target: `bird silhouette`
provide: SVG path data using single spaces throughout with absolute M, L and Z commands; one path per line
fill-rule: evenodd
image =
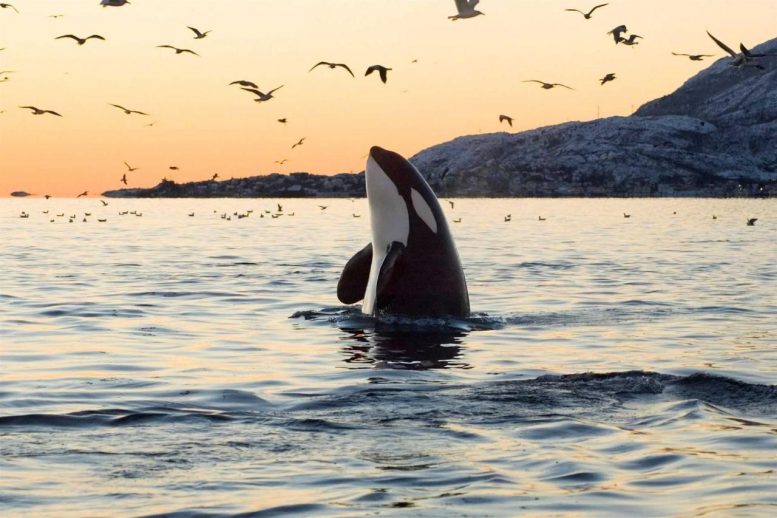
M 20 108 L 24 109 L 28 109 L 32 110 L 32 114 L 35 115 L 52 114 L 61 117 L 63 116 L 57 112 L 52 110 L 40 109 L 34 106 L 20 106 Z
M 277 122 L 284 124 L 288 123 L 286 118 L 280 118 L 276 120 L 278 121 Z
M 588 11 L 587 13 L 579 10 L 571 8 L 565 9 L 565 11 L 571 11 L 580 13 L 586 20 L 591 19 L 591 17 L 594 11 L 609 4 L 605 3 L 604 4 L 600 4 L 595 6 Z
M 214 181 L 219 178 L 219 177 L 218 173 L 214 173 L 211 179 L 211 181 Z
M 274 161 L 274 163 L 281 165 L 282 165 L 289 159 L 283 158 L 285 159 L 279 160 Z
M 101 199 L 102 200 L 98 200 L 101 202 L 103 207 L 108 206 L 109 204 L 109 203 Z
M 254 88 L 258 88 L 258 86 L 253 82 L 246 80 L 239 80 L 229 83 L 229 85 L 238 85 L 246 87 Z
M 186 26 L 188 28 L 195 33 L 194 39 L 202 39 L 206 37 L 211 31 L 211 30 L 206 31 L 202 32 L 195 28 L 190 26 Z
M 194 55 L 198 56 L 200 55 L 196 52 L 192 50 L 188 49 L 179 48 L 169 45 L 158 45 L 157 48 L 167 48 L 175 50 L 176 54 L 189 53 L 193 54 Z
M 673 55 L 678 56 L 682 56 L 687 57 L 692 61 L 702 61 L 704 57 L 713 57 L 713 55 L 695 54 L 689 54 L 672 52 Z
M 101 0 L 101 5 L 104 7 L 112 6 L 116 7 L 120 7 L 125 5 L 126 4 L 130 4 L 129 0 Z
M 304 142 L 306 139 L 306 137 L 303 137 L 296 143 L 292 145 L 291 149 L 293 149 L 298 146 L 301 146 Z
M 571 90 L 575 90 L 574 89 L 566 85 L 558 83 L 549 83 L 538 80 L 525 80 L 521 82 L 535 82 L 541 84 L 543 89 L 547 89 L 548 90 L 553 88 L 556 86 L 560 86 Z
M 129 172 L 133 172 L 140 168 L 130 166 L 126 161 L 122 163 L 127 167 Z
M 623 217 L 626 218 L 626 219 L 631 217 L 631 215 L 626 213 L 623 213 Z
M 509 125 L 511 128 L 513 125 L 513 118 L 507 115 L 501 114 L 503 115 L 499 115 L 499 122 L 501 123 L 506 121 Z
M 758 218 L 749 218 L 747 221 L 747 226 L 754 226 Z
M 124 185 L 128 185 L 127 177 L 125 172 L 120 180 Z
M 511 214 L 507 214 L 504 218 L 504 222 L 511 222 Z
M 457 14 L 448 17 L 450 20 L 455 21 L 459 19 L 465 19 L 474 17 L 480 15 L 484 15 L 484 13 L 475 9 L 480 0 L 454 0 L 457 11 Z
M 18 9 L 16 7 L 9 3 L 0 3 L 0 8 L 4 9 L 9 8 L 13 9 L 16 13 L 19 13 Z
M 754 64 L 752 62 L 754 58 L 766 57 L 766 54 L 753 54 L 740 42 L 740 47 L 741 53 L 738 53 L 733 50 L 724 43 L 715 37 L 708 31 L 707 32 L 708 36 L 722 49 L 728 53 L 734 59 L 730 62 L 733 66 L 740 67 L 752 66 L 759 69 L 763 69 L 762 65 Z
M 608 82 L 612 81 L 616 79 L 616 77 L 615 73 L 607 73 L 603 78 L 599 79 L 600 83 L 600 85 L 603 85 Z
M 318 206 L 322 211 L 327 209 L 329 207 L 327 206 L 320 205 Z
M 285 85 L 282 85 L 266 93 L 264 93 L 257 89 L 251 88 L 247 88 L 243 87 L 240 89 L 253 93 L 258 97 L 253 101 L 258 102 L 262 102 L 267 101 L 273 98 L 273 93 L 274 93 Z
M 381 80 L 384 84 L 387 82 L 387 72 L 393 69 L 388 68 L 381 65 L 372 65 L 367 68 L 365 73 L 365 77 L 371 74 L 376 71 L 378 72 Z
M 334 69 L 340 67 L 344 69 L 353 77 L 355 77 L 351 70 L 346 64 L 342 63 L 335 63 L 322 61 L 310 68 L 309 72 L 313 70 L 317 67 L 321 65 L 327 65 L 330 69 Z
M 60 39 L 67 38 L 72 39 L 77 42 L 79 46 L 83 45 L 90 39 L 97 39 L 105 41 L 105 38 L 97 34 L 90 35 L 84 38 L 81 38 L 72 34 L 66 34 L 57 37 L 54 39 Z
M 126 114 L 129 115 L 133 114 L 137 114 L 145 116 L 148 116 L 149 114 L 140 111 L 134 110 L 129 109 L 120 105 L 109 103 L 108 102 L 109 105 L 117 108 L 121 110 Z
M 639 35 L 635 34 L 631 34 L 628 39 L 623 39 L 622 37 L 620 43 L 624 45 L 631 46 L 639 44 L 639 42 L 635 41 L 638 38 L 642 39 L 644 38 Z
M 83 196 L 88 196 L 88 191 L 85 191 L 80 194 L 76 196 L 78 197 L 75 198 L 85 197 Z
M 449 203 L 452 210 L 454 209 L 455 204 L 452 200 L 448 200 L 448 204 Z
M 606 34 L 612 34 L 615 44 L 619 44 L 624 39 L 621 34 L 629 31 L 625 25 L 619 25 Z

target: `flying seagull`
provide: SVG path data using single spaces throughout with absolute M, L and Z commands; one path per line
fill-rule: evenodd
M 293 149 L 298 146 L 301 146 L 304 142 L 306 138 L 307 137 L 303 137 L 296 143 L 290 148 Z
M 49 18 L 58 19 L 63 17 L 65 15 L 60 14 L 56 14 L 54 15 L 50 15 L 48 16 Z
M 603 78 L 599 79 L 600 81 L 600 85 L 603 85 L 608 82 L 612 81 L 616 79 L 616 77 L 615 73 L 607 73 Z
M 282 165 L 289 159 L 283 158 L 285 159 L 279 160 L 274 161 L 274 163 L 281 165 Z
M 0 3 L 0 8 L 4 9 L 9 8 L 13 9 L 15 12 L 19 13 L 18 9 L 16 7 L 9 3 Z
M 334 63 L 322 61 L 310 68 L 309 72 L 321 65 L 326 65 L 331 69 L 335 69 L 336 67 L 340 67 L 346 70 L 353 77 L 355 77 L 353 73 L 349 67 L 345 64 L 341 63 Z
M 97 39 L 105 41 L 105 38 L 97 34 L 90 35 L 84 38 L 81 38 L 72 34 L 67 34 L 54 38 L 57 39 L 70 38 L 77 42 L 80 47 L 85 44 L 87 40 L 92 39 Z
M 457 14 L 448 17 L 450 20 L 455 21 L 459 19 L 463 19 L 475 17 L 479 15 L 484 15 L 484 13 L 475 9 L 480 0 L 454 0 L 457 11 Z
M 591 19 L 591 17 L 594 11 L 609 4 L 605 3 L 604 4 L 600 4 L 595 6 L 592 8 L 586 13 L 577 9 L 569 8 L 564 10 L 566 11 L 570 11 L 577 12 L 583 15 L 583 16 L 586 20 Z
M 368 67 L 366 71 L 365 76 L 367 76 L 376 71 L 378 72 L 381 80 L 384 84 L 387 82 L 387 72 L 393 69 L 378 65 L 373 65 Z
M 280 118 L 276 120 L 278 121 L 277 122 L 284 124 L 288 123 L 286 118 Z
M 125 172 L 120 180 L 124 185 L 128 185 L 127 177 Z
M 614 39 L 615 44 L 617 44 L 624 40 L 621 34 L 629 31 L 625 25 L 619 25 L 606 34 L 612 34 Z
M 575 90 L 574 89 L 566 85 L 558 83 L 547 83 L 542 81 L 536 80 L 525 80 L 521 82 L 534 82 L 538 83 L 542 85 L 541 87 L 544 89 L 548 90 L 553 88 L 556 86 L 560 86 L 571 90 Z
M 678 53 L 672 52 L 673 55 L 678 56 L 683 56 L 687 57 L 692 61 L 702 61 L 704 57 L 713 57 L 713 55 L 693 54 Z
M 134 167 L 132 167 L 125 161 L 123 162 L 128 169 L 129 172 L 133 172 L 140 168 Z
M 83 196 L 88 196 L 88 191 L 85 191 L 83 192 L 76 197 L 76 198 L 85 197 Z
M 734 66 L 753 66 L 760 69 L 764 69 L 761 65 L 751 64 L 752 58 L 765 57 L 767 56 L 763 54 L 753 54 L 740 42 L 740 47 L 741 53 L 737 53 L 730 48 L 721 41 L 716 38 L 707 30 L 707 33 L 712 40 L 721 48 L 729 54 L 734 60 L 730 63 Z
M 244 87 L 257 88 L 259 87 L 254 83 L 250 81 L 246 80 L 238 80 L 230 83 L 228 84 L 231 85 L 239 85 Z
M 185 49 L 179 48 L 169 45 L 158 45 L 157 48 L 169 48 L 175 50 L 176 54 L 189 53 L 193 54 L 194 55 L 199 56 L 199 54 L 189 49 Z
M 747 226 L 754 226 L 758 218 L 748 218 L 747 221 Z
M 503 115 L 499 115 L 499 122 L 501 123 L 505 121 L 507 121 L 507 122 L 511 128 L 513 125 L 513 118 L 509 116 L 505 115 L 501 114 Z
M 241 89 L 252 93 L 258 96 L 258 98 L 253 100 L 256 102 L 262 102 L 267 101 L 273 98 L 273 93 L 283 87 L 285 85 L 282 85 L 266 93 L 264 93 L 257 89 L 252 88 L 248 88 L 242 87 Z
M 117 108 L 123 111 L 126 115 L 137 114 L 147 116 L 150 114 L 136 110 L 132 110 L 116 104 L 108 103 L 109 105 Z
M 638 35 L 634 34 L 631 34 L 628 39 L 621 38 L 620 43 L 625 44 L 623 45 L 631 46 L 639 44 L 639 42 L 635 41 L 637 37 L 638 38 L 642 39 L 642 37 Z
M 20 106 L 20 108 L 27 109 L 31 109 L 33 115 L 42 115 L 47 113 L 58 116 L 62 117 L 62 115 L 56 112 L 51 110 L 41 109 L 38 108 L 33 106 Z
M 218 173 L 214 173 L 211 179 L 211 181 L 214 181 L 219 178 L 219 177 Z
M 194 39 L 202 39 L 206 37 L 211 31 L 211 30 L 206 31 L 202 32 L 195 28 L 196 27 L 187 26 L 187 28 L 188 28 L 195 33 L 195 35 Z

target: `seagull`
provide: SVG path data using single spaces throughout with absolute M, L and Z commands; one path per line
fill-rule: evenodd
M 124 162 L 123 162 L 128 169 L 129 172 L 133 172 L 140 168 L 130 166 L 126 161 Z
M 461 216 L 460 218 L 455 219 L 454 218 L 453 223 L 461 223 L 462 219 Z
M 301 146 L 305 140 L 306 138 L 307 137 L 303 137 L 296 143 L 290 148 L 293 149 L 298 146 Z
M 756 68 L 763 69 L 762 65 L 750 64 L 753 58 L 762 57 L 767 56 L 763 54 L 752 54 L 741 42 L 740 45 L 741 54 L 734 51 L 722 42 L 716 38 L 708 31 L 706 32 L 712 40 L 721 48 L 729 54 L 734 60 L 730 63 L 734 66 L 755 66 Z
M 558 83 L 547 83 L 542 81 L 536 80 L 525 80 L 521 82 L 535 82 L 541 84 L 543 89 L 551 89 L 555 87 L 556 86 L 560 86 L 571 90 L 575 90 L 574 89 L 568 86 Z
M 450 205 L 452 210 L 453 210 L 455 205 L 453 201 L 452 200 L 448 200 L 448 202 Z
M 702 61 L 704 57 L 713 57 L 713 55 L 693 54 L 678 53 L 672 52 L 673 55 L 678 56 L 683 56 L 687 57 L 692 61 Z
M 511 214 L 509 214 L 504 217 L 504 222 L 511 222 Z
M 631 46 L 639 44 L 639 42 L 635 41 L 637 37 L 642 39 L 642 37 L 640 36 L 635 34 L 631 34 L 628 39 L 623 39 L 622 37 L 620 43 L 625 44 L 623 45 Z
M 218 173 L 214 173 L 211 179 L 211 181 L 215 181 L 219 177 Z
M 284 124 L 288 123 L 286 118 L 280 118 L 276 120 L 278 121 L 277 122 Z
M 758 218 L 749 218 L 747 221 L 747 226 L 754 226 Z
M 49 18 L 58 19 L 63 17 L 65 15 L 59 14 L 55 14 L 57 15 L 50 15 L 48 16 Z
M 125 172 L 120 180 L 124 185 L 128 185 L 127 177 Z
M 175 50 L 176 54 L 189 53 L 193 54 L 194 55 L 199 56 L 199 54 L 189 49 L 185 49 L 179 48 L 169 45 L 158 45 L 157 48 L 169 48 Z
M 505 115 L 501 114 L 503 115 L 499 115 L 499 122 L 501 123 L 505 121 L 507 121 L 507 122 L 511 128 L 513 125 L 513 118 L 509 116 Z
M 285 85 L 282 85 L 266 93 L 264 93 L 257 89 L 251 88 L 247 88 L 243 87 L 242 90 L 250 92 L 258 96 L 258 98 L 253 100 L 256 102 L 262 102 L 267 101 L 273 98 L 273 93 L 283 87 Z
M 244 87 L 257 88 L 259 87 L 254 83 L 250 81 L 246 80 L 238 80 L 230 83 L 228 84 L 231 85 L 239 85 Z
M 607 73 L 603 78 L 599 79 L 600 81 L 600 85 L 603 85 L 608 82 L 612 81 L 616 79 L 616 77 L 615 73 Z
M 32 106 L 20 106 L 20 108 L 33 110 L 32 113 L 34 115 L 40 115 L 48 113 L 54 115 L 62 117 L 62 115 L 54 111 L 50 110 L 40 109 L 36 107 Z
M 9 3 L 0 3 L 0 8 L 6 9 L 4 8 L 9 8 L 13 9 L 16 13 L 19 13 L 18 9 L 11 4 Z
M 388 68 L 381 65 L 372 65 L 366 69 L 365 77 L 376 71 L 378 72 L 381 80 L 384 84 L 387 82 L 387 72 L 393 69 Z
M 202 39 L 206 37 L 210 31 L 210 30 L 203 32 L 202 32 L 195 28 L 190 26 L 186 26 L 195 33 L 195 35 L 194 39 Z
M 177 166 L 169 166 L 169 169 L 172 170 L 179 170 L 179 167 Z M 163 181 L 166 181 L 166 178 L 163 178 Z
M 104 207 L 109 205 L 109 203 L 101 199 L 102 200 L 98 200 L 102 203 L 102 207 L 103 205 Z
M 626 218 L 630 218 L 631 216 L 630 214 L 624 213 L 623 212 L 623 217 Z
M 608 5 L 606 2 L 605 4 L 601 4 L 597 5 L 592 8 L 586 13 L 577 9 L 569 8 L 564 10 L 566 11 L 570 11 L 577 12 L 583 15 L 584 19 L 589 20 L 587 19 L 591 19 L 591 17 L 594 11 L 600 8 Z
M 352 214 L 353 218 L 359 218 L 362 216 L 355 213 L 354 213 Z
M 327 209 L 329 207 L 327 206 L 320 205 L 318 206 L 322 211 Z
M 355 77 L 353 73 L 349 67 L 345 64 L 341 63 L 334 63 L 322 61 L 310 68 L 309 72 L 321 65 L 327 65 L 331 69 L 335 69 L 336 67 L 340 67 L 346 70 L 353 77 Z
M 614 39 L 616 45 L 625 39 L 621 36 L 621 33 L 629 31 L 625 25 L 619 25 L 606 34 L 612 34 Z
M 542 217 L 543 216 L 538 216 L 538 220 L 541 221 L 546 221 L 546 218 Z
M 486 14 L 474 9 L 480 1 L 478 0 L 454 0 L 456 8 L 458 12 L 456 15 L 449 16 L 448 18 L 453 21 L 460 19 L 472 18 L 476 16 Z
M 131 3 L 127 0 L 101 0 L 101 5 L 104 7 L 111 6 L 120 7 Z
M 49 199 L 53 196 L 47 194 L 43 196 L 45 197 L 44 198 L 48 200 Z
M 123 111 L 126 115 L 137 114 L 147 116 L 150 114 L 136 110 L 132 110 L 117 104 L 108 103 L 109 105 L 117 108 Z
M 87 196 L 88 195 L 88 191 L 85 191 L 83 192 L 76 197 L 79 198 L 84 196 Z
M 62 35 L 55 38 L 56 39 L 70 38 L 77 42 L 79 46 L 83 45 L 90 39 L 97 39 L 105 41 L 105 38 L 97 34 L 90 35 L 84 38 L 81 38 L 72 34 L 65 34 L 67 35 Z
M 285 159 L 279 160 L 274 161 L 274 163 L 281 165 L 282 165 L 289 159 L 283 158 Z
M 277 204 L 277 212 L 283 212 L 283 206 L 281 204 Z

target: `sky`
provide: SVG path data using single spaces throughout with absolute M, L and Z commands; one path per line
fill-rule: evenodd
M 706 29 L 734 49 L 743 41 L 749 48 L 777 36 L 777 0 L 614 0 L 587 19 L 565 8 L 589 9 L 600 2 L 573 0 L 482 0 L 477 8 L 486 15 L 452 22 L 447 17 L 455 13 L 454 0 L 135 0 L 123 7 L 100 7 L 99 0 L 11 0 L 20 13 L 0 8 L 0 71 L 14 70 L 0 86 L 0 197 L 17 190 L 66 197 L 124 187 L 119 180 L 126 172 L 130 187 L 154 186 L 164 177 L 179 182 L 205 180 L 217 172 L 222 179 L 301 171 L 326 174 L 362 171 L 369 146 L 378 145 L 410 156 L 428 147 L 463 135 L 523 130 L 570 121 L 629 114 L 645 102 L 669 93 L 724 54 L 706 35 Z M 254 81 L 262 92 L 284 85 L 268 103 L 253 103 L 253 95 L 227 83 L 242 79 Z M 620 24 L 644 38 L 637 47 L 616 46 L 607 31 Z M 54 39 L 62 34 L 102 35 L 107 41 L 91 40 L 81 47 L 70 39 Z M 387 85 L 374 74 L 364 78 L 365 69 L 376 63 L 391 68 Z M 310 68 L 320 60 L 348 63 L 356 78 L 341 69 Z M 670 52 L 715 54 L 711 61 L 693 62 Z M 563 83 L 575 89 L 544 90 L 527 79 Z M 55 110 L 63 116 L 33 115 L 23 105 Z M 167 44 L 197 51 L 200 57 L 155 47 Z M 151 115 L 128 115 L 108 104 L 116 103 Z M 198 41 L 187 26 L 213 31 Z M 513 129 L 498 121 L 500 113 L 514 117 Z M 603 86 L 597 80 L 612 71 L 618 79 Z M 128 173 L 124 161 L 139 169 Z M 290 149 L 303 136 L 304 145 Z

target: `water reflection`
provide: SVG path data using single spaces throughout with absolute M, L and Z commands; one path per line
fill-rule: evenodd
M 385 368 L 413 370 L 445 369 L 449 368 L 470 369 L 472 366 L 462 360 L 461 340 L 468 333 L 461 331 L 435 331 L 401 330 L 377 326 L 371 329 L 341 328 L 347 335 L 340 338 L 345 344 L 341 351 L 345 357 L 343 361 L 349 364 L 350 368 Z

